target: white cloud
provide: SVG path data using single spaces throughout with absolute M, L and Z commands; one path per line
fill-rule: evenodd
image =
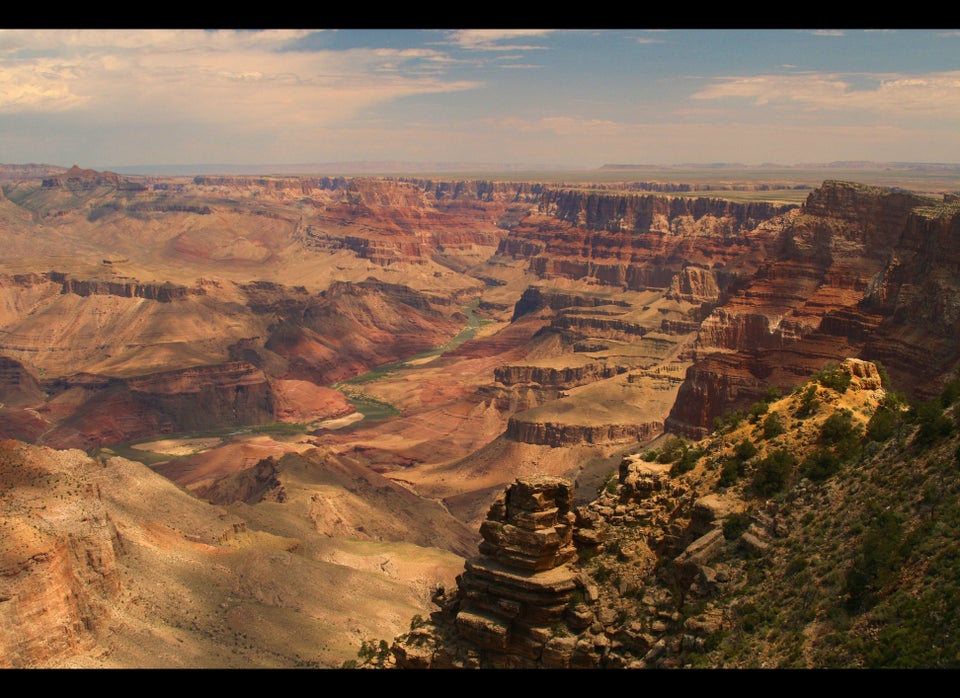
M 345 121 L 376 105 L 410 95 L 452 92 L 471 89 L 477 84 L 464 80 L 446 80 L 438 70 L 445 56 L 431 49 L 357 49 L 338 51 L 292 51 L 294 41 L 306 35 L 305 31 L 202 31 L 194 30 L 102 31 L 0 31 L 0 114 L 81 110 L 101 114 L 104 119 L 155 125 L 190 121 L 253 129 L 270 129 L 303 124 L 330 124 Z
M 9 113 L 38 111 L 57 112 L 68 111 L 83 107 L 89 102 L 89 97 L 76 94 L 71 90 L 71 82 L 77 78 L 76 66 L 69 62 L 56 59 L 39 59 L 28 64 L 11 65 L 0 69 L 0 113 Z
M 741 99 L 750 100 L 754 106 L 768 106 L 778 108 L 792 107 L 804 110 L 827 110 L 938 116 L 949 117 L 960 113 L 960 70 L 922 75 L 872 74 L 827 74 L 763 75 L 744 77 L 723 77 L 690 96 L 698 100 L 718 100 Z
M 474 50 L 499 51 L 531 49 L 545 48 L 535 45 L 502 44 L 496 43 L 503 41 L 513 41 L 533 37 L 544 37 L 557 30 L 515 29 L 472 29 L 454 31 L 449 34 L 449 38 L 452 42 L 457 44 L 462 48 Z
M 40 51 L 67 54 L 81 50 L 87 52 L 94 49 L 108 51 L 142 51 L 214 50 L 221 51 L 259 48 L 265 50 L 280 48 L 313 32 L 306 30 L 241 31 L 227 30 L 204 31 L 200 30 L 171 30 L 161 29 L 131 30 L 115 29 L 103 30 L 67 29 L 13 30 L 0 30 L 0 53 L 20 51 Z

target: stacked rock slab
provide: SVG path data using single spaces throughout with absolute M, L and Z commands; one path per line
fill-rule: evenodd
M 495 665 L 517 667 L 536 665 L 553 634 L 550 630 L 563 622 L 573 592 L 578 584 L 579 575 L 570 564 L 578 557 L 573 541 L 574 516 L 570 482 L 550 475 L 517 479 L 493 504 L 481 529 L 480 555 L 468 561 L 458 581 L 460 608 L 455 621 L 458 634 L 482 649 Z

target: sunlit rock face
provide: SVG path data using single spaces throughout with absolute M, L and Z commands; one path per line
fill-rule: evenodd
M 896 384 L 908 385 L 922 398 L 937 392 L 939 378 L 957 359 L 958 314 L 960 246 L 957 242 L 958 217 L 956 207 L 934 199 L 842 182 L 827 182 L 810 194 L 801 211 L 781 226 L 782 245 L 774 258 L 702 322 L 697 339 L 697 357 L 667 422 L 669 427 L 701 434 L 725 409 L 742 408 L 762 396 L 767 386 L 792 387 L 828 362 L 837 362 L 847 355 L 880 360 Z

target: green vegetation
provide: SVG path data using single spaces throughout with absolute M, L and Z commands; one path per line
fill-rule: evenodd
M 845 591 L 848 597 L 846 604 L 848 611 L 855 612 L 864 610 L 876 601 L 876 593 L 890 581 L 899 568 L 901 560 L 900 550 L 903 533 L 902 524 L 896 513 L 886 509 L 880 509 L 875 503 L 871 503 L 872 519 L 861 543 L 853 565 L 846 575 Z
M 765 419 L 763 423 L 763 437 L 765 440 L 769 440 L 784 433 L 786 429 L 778 413 L 770 413 Z
M 723 521 L 722 529 L 725 540 L 733 540 L 737 538 L 748 529 L 753 520 L 752 515 L 748 512 L 729 514 Z
M 814 440 L 807 437 L 786 450 L 768 451 L 758 462 L 747 439 L 738 443 L 722 469 L 718 485 L 723 486 L 727 467 L 746 455 L 752 476 L 745 493 L 775 498 L 784 533 L 761 555 L 741 556 L 739 563 L 748 582 L 740 589 L 723 591 L 714 603 L 730 610 L 730 622 L 714 648 L 689 659 L 690 666 L 758 667 L 762 655 L 768 667 L 960 668 L 960 512 L 960 443 L 955 412 L 960 404 L 960 387 L 950 381 L 937 399 L 907 408 L 904 397 L 887 386 L 888 392 L 863 429 L 857 415 L 824 399 L 810 413 L 822 418 Z M 750 524 L 749 514 L 729 515 L 723 525 L 725 539 L 734 540 Z M 797 472 L 817 485 L 794 487 Z M 843 387 L 829 376 L 821 387 L 839 391 Z M 798 388 L 798 403 L 817 389 Z M 812 623 L 817 623 L 817 638 L 808 636 Z
M 831 389 L 841 394 L 845 393 L 851 382 L 852 376 L 840 366 L 830 363 L 812 376 L 813 380 L 818 381 L 823 387 Z
M 750 441 L 744 438 L 734 449 L 734 453 L 733 457 L 725 460 L 721 468 L 721 473 L 718 485 L 723 487 L 733 485 L 744 474 L 746 463 L 757 454 L 758 448 Z
M 384 666 L 391 657 L 390 647 L 386 640 L 376 640 L 368 639 L 362 641 L 360 649 L 358 651 L 357 660 L 346 660 L 341 667 L 344 669 L 355 669 L 363 667 L 376 666 Z
M 796 457 L 788 449 L 778 449 L 768 455 L 756 464 L 756 469 L 751 484 L 751 489 L 758 497 L 770 497 L 782 491 L 790 481 L 797 463 Z
M 812 383 L 802 390 L 798 406 L 795 412 L 796 419 L 805 419 L 815 414 L 819 406 L 819 401 L 817 397 L 817 388 L 816 384 Z
M 714 431 L 720 434 L 729 432 L 737 428 L 744 418 L 743 412 L 738 410 L 726 412 L 722 417 L 715 418 L 713 423 Z

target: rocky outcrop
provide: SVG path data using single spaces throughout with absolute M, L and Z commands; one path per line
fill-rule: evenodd
M 261 460 L 252 467 L 241 470 L 237 473 L 220 478 L 208 485 L 194 488 L 193 493 L 198 497 L 215 504 L 231 504 L 237 502 L 243 502 L 249 505 L 254 505 L 269 498 L 280 503 L 286 502 L 286 494 L 277 476 L 278 472 L 276 459 L 269 457 Z
M 548 308 L 557 311 L 569 308 L 595 308 L 606 305 L 630 308 L 630 304 L 624 301 L 612 299 L 608 296 L 563 291 L 558 289 L 550 289 L 538 286 L 530 286 L 523 293 L 515 305 L 512 320 L 516 320 L 526 314 L 539 311 Z
M 595 502 L 570 510 L 570 483 L 560 478 L 537 476 L 517 479 L 495 502 L 481 528 L 480 555 L 469 560 L 454 589 L 438 589 L 432 598 L 441 610 L 393 641 L 392 652 L 396 667 L 421 669 L 478 668 L 520 668 L 585 669 L 669 666 L 665 658 L 679 654 L 679 637 L 699 648 L 718 626 L 715 617 L 684 621 L 670 600 L 668 575 L 675 574 L 678 588 L 702 589 L 704 583 L 694 577 L 717 578 L 716 561 L 726 550 L 721 520 L 737 508 L 736 503 L 707 496 L 690 505 L 691 489 L 669 475 L 670 464 L 647 463 L 633 456 L 622 462 L 616 489 L 607 488 Z M 616 578 L 611 579 L 608 564 L 615 559 Z
M 483 653 L 482 667 L 515 668 L 569 665 L 571 653 L 564 653 L 554 640 L 558 636 L 550 629 L 566 624 L 568 617 L 577 623 L 570 601 L 581 583 L 575 567 L 577 552 L 573 542 L 573 530 L 576 517 L 572 509 L 572 489 L 570 481 L 550 476 L 534 476 L 519 479 L 494 502 L 481 529 L 480 555 L 467 560 L 464 573 L 457 578 L 457 591 L 449 597 L 440 592 L 435 598 L 443 609 L 440 615 L 466 647 L 473 646 Z M 396 643 L 393 649 L 398 665 L 405 668 L 452 667 L 471 661 L 469 648 L 453 654 L 444 646 L 424 650 L 437 636 L 414 636 L 411 647 Z
M 147 189 L 146 185 L 132 180 L 112 172 L 101 172 L 91 169 L 83 169 L 75 165 L 71 169 L 59 175 L 43 179 L 42 188 L 66 188 L 72 190 L 92 189 L 97 187 L 106 186 L 126 191 L 142 191 Z
M 0 407 L 17 407 L 35 405 L 41 403 L 46 396 L 35 373 L 21 362 L 6 356 L 0 356 L 0 395 L 2 395 L 3 402 Z
M 61 273 L 52 271 L 49 275 L 50 280 L 62 285 L 62 293 L 70 293 L 81 296 L 100 295 L 110 295 L 133 298 L 141 298 L 163 302 L 169 302 L 192 295 L 203 295 L 206 291 L 201 287 L 189 288 L 167 282 L 160 284 L 140 283 L 134 280 L 125 281 L 119 280 L 78 280 Z
M 648 440 L 662 431 L 662 424 L 658 422 L 615 424 L 593 424 L 557 423 L 529 421 L 521 415 L 510 417 L 504 434 L 505 438 L 522 443 L 545 445 L 556 447 L 568 446 L 586 443 L 610 443 Z
M 142 283 L 132 278 L 78 279 L 66 273 L 53 270 L 45 273 L 17 274 L 8 277 L 15 285 L 27 287 L 48 283 L 60 285 L 60 294 L 72 294 L 84 297 L 95 295 L 110 295 L 129 298 L 142 298 L 165 303 L 191 296 L 204 295 L 206 291 L 201 285 L 191 288 L 169 282 L 159 283 Z
M 590 362 L 574 366 L 556 367 L 532 365 L 506 365 L 495 368 L 494 373 L 495 380 L 507 386 L 529 383 L 556 388 L 569 388 L 587 383 L 612 377 L 627 371 L 625 367 Z

